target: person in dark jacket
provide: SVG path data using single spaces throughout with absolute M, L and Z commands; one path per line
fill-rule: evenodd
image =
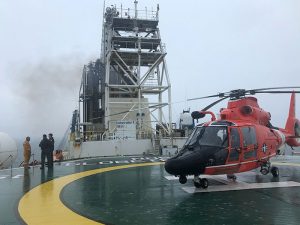
M 40 169 L 44 169 L 45 159 L 47 156 L 48 165 L 49 163 L 49 159 L 48 154 L 49 156 L 48 152 L 50 152 L 50 142 L 47 138 L 47 135 L 45 134 L 43 134 L 43 138 L 40 143 L 39 146 L 41 149 L 41 165 Z
M 47 159 L 51 160 L 49 161 L 48 162 L 48 167 L 52 168 L 53 166 L 53 156 L 54 146 L 55 140 L 54 142 L 53 134 L 51 133 L 49 133 L 48 138 L 50 145 L 49 151 L 48 154 L 50 155 L 47 155 Z

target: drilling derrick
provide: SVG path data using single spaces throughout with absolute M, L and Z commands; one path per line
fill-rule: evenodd
M 166 53 L 165 46 L 162 42 L 158 26 L 159 20 L 159 5 L 155 11 L 146 9 L 142 10 L 137 10 L 137 2 L 136 0 L 134 9 L 112 6 L 104 8 L 103 19 L 101 51 L 100 59 L 90 63 L 84 67 L 81 86 L 79 96 L 79 118 L 80 122 L 77 129 L 83 136 L 85 140 L 140 139 L 151 139 L 155 134 L 160 137 L 165 136 L 171 136 L 172 131 L 171 104 L 171 86 L 168 73 L 166 61 Z

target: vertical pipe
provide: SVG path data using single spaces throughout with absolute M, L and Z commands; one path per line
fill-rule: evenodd
M 112 25 L 107 24 L 105 28 L 105 33 L 107 33 L 106 39 L 105 41 L 107 44 L 107 53 L 105 59 L 106 66 L 105 67 L 105 104 L 104 102 L 105 108 L 105 129 L 108 130 L 109 130 L 110 114 L 110 86 L 109 88 L 110 80 L 110 72 L 111 62 L 112 50 L 111 46 L 112 42 L 112 35 L 113 29 Z
M 139 87 L 138 90 L 138 123 L 139 121 L 138 128 L 138 139 L 140 139 L 141 130 L 142 126 L 141 121 L 142 123 L 141 116 L 141 87 Z
M 163 60 L 165 71 L 165 75 L 167 80 L 168 88 L 168 98 L 169 114 L 169 133 L 171 136 L 172 130 L 172 113 L 171 98 L 171 85 L 168 73 L 168 71 L 165 59 L 164 57 L 164 62 Z
M 77 132 L 80 130 L 79 127 L 81 112 L 81 105 L 80 100 L 81 90 L 83 93 L 83 78 L 84 80 L 83 75 L 82 73 L 81 83 L 79 92 L 78 101 L 78 115 L 76 115 L 77 122 L 76 125 Z M 78 116 L 79 118 L 79 119 L 77 118 Z
M 84 121 L 82 122 L 89 122 L 87 121 L 88 117 L 87 113 L 88 111 L 88 104 L 86 96 L 87 94 L 87 67 L 85 67 L 85 72 L 84 87 Z M 86 125 L 83 125 L 83 131 L 84 141 L 86 138 Z
M 138 86 L 139 84 L 138 95 L 138 105 L 139 119 L 138 117 L 139 121 L 139 125 L 138 129 L 139 127 L 138 133 L 140 134 L 142 126 L 141 121 L 142 121 L 141 118 L 141 78 L 140 80 L 141 76 L 141 67 L 140 69 L 141 65 L 141 39 L 139 36 L 138 41 L 138 59 L 137 82 Z
M 146 19 L 147 20 L 148 18 L 147 13 L 148 15 L 147 11 L 147 7 L 145 7 Z
M 79 133 L 80 133 L 80 124 L 79 126 L 80 122 L 80 118 L 81 120 L 80 116 L 81 114 L 80 115 L 81 109 L 80 99 L 79 98 L 78 105 L 78 115 L 76 115 L 76 124 L 75 137 L 75 139 L 78 134 Z M 80 136 L 80 134 L 78 135 Z
M 86 122 L 85 118 L 86 116 L 85 112 L 86 106 L 85 96 L 86 84 L 86 66 L 84 66 L 83 82 L 83 122 Z
M 160 69 L 158 65 L 157 67 L 157 74 L 158 86 L 162 86 L 162 82 L 161 78 Z M 158 115 L 159 123 L 162 124 L 162 107 L 160 107 L 158 109 Z M 158 96 L 158 104 L 161 106 L 162 102 L 162 95 L 161 88 Z
M 110 50 L 107 56 L 106 69 L 105 87 L 105 128 L 108 129 L 109 129 L 110 114 L 109 95 L 110 95 L 109 90 L 109 86 L 110 68 L 110 61 L 111 53 Z
M 122 3 L 121 6 L 121 18 L 123 18 L 123 14 Z
M 171 86 L 169 86 L 168 91 L 168 98 L 169 114 L 169 133 L 171 136 L 172 132 L 172 114 L 171 99 Z
M 105 2 L 104 0 L 103 10 L 102 29 L 102 38 L 101 42 L 102 40 L 101 47 L 100 59 L 103 63 L 105 56 L 105 28 L 104 30 L 105 26 Z
M 134 1 L 135 7 L 135 19 L 137 19 L 138 14 L 137 10 L 137 6 L 138 2 L 137 0 Z

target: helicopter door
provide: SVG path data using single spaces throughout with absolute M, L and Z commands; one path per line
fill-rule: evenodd
M 228 162 L 234 162 L 239 160 L 240 152 L 241 152 L 241 148 L 240 137 L 238 128 L 232 128 L 234 127 L 230 128 L 230 152 L 228 158 Z
M 248 127 L 243 127 L 241 128 L 243 139 L 243 159 L 246 160 L 253 159 L 257 157 L 257 147 L 258 149 L 256 134 L 254 127 L 250 127 L 250 126 Z

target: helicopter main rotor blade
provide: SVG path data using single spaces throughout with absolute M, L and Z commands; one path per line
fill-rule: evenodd
M 191 101 L 195 100 L 208 98 L 217 97 L 224 97 L 224 93 L 219 93 L 219 94 L 207 96 L 194 98 L 188 99 L 187 100 L 187 101 Z
M 299 89 L 300 87 L 298 86 L 291 86 L 287 87 L 288 86 L 284 87 L 273 87 L 267 88 L 251 89 L 246 91 L 250 93 L 248 94 L 251 94 L 262 93 L 258 91 L 262 91 L 270 90 L 283 89 Z
M 187 101 L 190 101 L 202 99 L 217 97 L 221 98 L 221 99 L 214 102 L 210 105 L 204 108 L 203 111 L 204 111 L 210 108 L 221 101 L 227 98 L 234 99 L 239 99 L 246 96 L 247 95 L 254 95 L 258 93 L 268 93 L 272 94 L 289 93 L 300 93 L 299 91 L 293 91 L 291 90 L 281 91 L 277 89 L 300 89 L 300 86 L 286 86 L 284 87 L 271 87 L 267 88 L 251 89 L 247 90 L 243 89 L 238 89 L 232 90 L 228 92 L 218 93 L 218 94 L 195 98 L 187 99 Z M 273 90 L 275 91 L 270 91 Z
M 277 94 L 292 93 L 300 93 L 300 91 L 259 91 L 255 93 L 264 93 Z
M 224 100 L 228 98 L 229 98 L 229 96 L 225 96 L 227 97 L 224 97 L 212 103 L 201 110 L 202 111 L 206 111 L 215 105 Z
M 266 88 L 252 89 L 247 91 L 258 91 L 269 90 L 284 89 L 285 89 L 300 88 L 299 86 L 287 86 L 283 87 L 274 87 Z

